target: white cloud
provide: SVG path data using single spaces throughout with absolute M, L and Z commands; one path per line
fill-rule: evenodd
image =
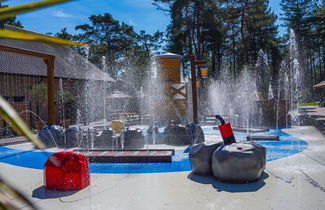
M 130 18 L 129 21 L 128 21 L 131 26 L 137 26 L 139 25 L 134 22 L 134 20 L 133 22 Z
M 73 15 L 65 13 L 65 12 L 58 10 L 59 11 L 54 11 L 52 14 L 53 16 L 63 18 L 73 17 Z

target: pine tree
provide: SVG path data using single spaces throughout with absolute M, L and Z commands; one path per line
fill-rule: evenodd
M 23 28 L 23 26 L 21 22 L 19 21 L 17 21 L 16 16 L 13 16 L 4 20 L 0 20 L 0 28 L 2 24 L 6 24 L 11 25 L 18 27 Z M 2 2 L 8 1 L 6 0 L 2 0 L 4 1 L 0 1 L 0 8 L 4 8 L 9 6 L 8 5 L 4 5 Z
M 57 32 L 55 35 L 55 37 L 62 38 L 60 39 L 73 40 L 74 38 L 74 36 L 67 31 L 67 28 L 64 28 L 59 31 L 61 32 Z
M 225 53 L 225 46 L 226 36 L 225 31 L 226 33 L 226 28 L 223 22 L 224 10 L 220 8 L 220 2 L 213 0 L 209 0 L 204 2 L 206 2 L 206 6 L 204 10 L 203 19 L 203 25 L 206 30 L 203 37 L 205 42 L 206 42 L 205 46 L 207 51 L 206 56 L 210 54 L 211 56 L 211 70 L 210 70 L 212 78 L 218 78 L 221 73 L 222 69 L 223 60 Z
M 268 57 L 268 61 L 274 71 L 274 78 L 277 73 L 278 66 L 281 59 L 279 51 L 279 41 L 277 38 L 277 27 L 275 24 L 277 17 L 274 13 L 272 13 L 266 0 L 253 0 L 255 1 L 248 0 L 244 1 L 234 0 L 227 2 L 227 17 L 226 21 L 228 29 L 228 56 L 232 58 L 230 67 L 231 66 L 234 73 L 241 70 L 246 65 L 254 65 L 258 58 L 258 54 L 261 48 Z
M 282 0 L 281 5 L 284 12 L 282 19 L 285 21 L 285 25 L 288 29 L 293 29 L 296 35 L 300 48 L 301 57 L 304 69 L 305 81 L 308 81 L 308 85 L 312 93 L 316 91 L 312 90 L 312 85 L 318 82 L 325 75 L 324 64 L 324 44 L 324 40 L 322 37 L 322 30 L 324 22 L 323 22 L 321 14 L 321 9 L 319 9 L 318 0 Z
M 157 32 L 152 35 L 146 34 L 144 30 L 138 34 L 134 31 L 133 27 L 123 22 L 121 23 L 114 19 L 112 15 L 108 13 L 104 13 L 103 15 L 93 15 L 89 17 L 90 23 L 76 26 L 76 29 L 82 32 L 76 36 L 72 36 L 64 29 L 55 35 L 71 38 L 83 42 L 90 43 L 89 60 L 100 68 L 101 68 L 108 72 L 113 78 L 128 82 L 129 85 L 138 89 L 142 86 L 145 81 L 148 68 L 150 64 L 150 56 L 153 51 L 158 51 L 163 40 L 163 35 L 161 32 Z M 103 68 L 103 59 L 105 59 L 106 68 Z M 84 49 L 79 49 L 80 53 L 85 54 Z M 126 88 L 126 91 L 131 91 L 130 88 Z
M 140 34 L 137 35 L 137 41 L 141 49 L 145 52 L 147 57 L 150 58 L 151 53 L 158 50 L 162 47 L 163 37 L 163 33 L 158 31 L 156 32 L 152 35 L 148 34 L 143 30 L 142 31 L 141 29 Z
M 276 38 L 277 34 L 277 27 L 275 24 L 277 17 L 270 11 L 267 0 L 230 0 L 226 1 L 222 0 L 208 0 L 204 1 L 190 0 L 154 0 L 159 3 L 158 8 L 169 12 L 172 21 L 168 28 L 168 34 L 169 42 L 168 49 L 174 52 L 187 56 L 194 55 L 199 59 L 207 59 L 212 73 L 212 77 L 218 77 L 222 72 L 222 67 L 228 64 L 235 77 L 244 65 L 251 65 L 255 63 L 257 59 L 259 50 L 262 49 L 268 55 L 270 64 L 272 64 L 272 69 L 276 70 L 281 59 L 279 51 L 279 40 Z
M 318 10 L 315 16 L 317 40 L 318 40 L 318 57 L 319 75 L 319 79 L 316 81 L 319 82 L 325 79 L 325 0 L 323 0 L 322 4 Z
M 312 31 L 313 23 L 311 20 L 315 13 L 317 8 L 317 0 L 282 0 L 280 4 L 283 11 L 284 12 L 281 19 L 284 20 L 284 27 L 285 25 L 288 29 L 292 29 L 295 31 L 296 35 L 301 43 L 308 40 Z
M 136 36 L 134 31 L 132 27 L 124 23 L 120 24 L 119 21 L 115 20 L 110 13 L 106 13 L 102 15 L 93 15 L 89 17 L 91 24 L 85 24 L 76 26 L 76 30 L 80 30 L 83 32 L 77 36 L 77 39 L 84 42 L 91 43 L 91 45 L 89 57 L 90 61 L 100 66 L 102 57 L 103 56 L 107 57 L 106 58 L 109 73 L 115 78 L 119 77 L 118 76 L 118 71 L 117 69 L 121 68 L 119 60 L 120 60 L 126 57 L 126 53 L 134 46 Z

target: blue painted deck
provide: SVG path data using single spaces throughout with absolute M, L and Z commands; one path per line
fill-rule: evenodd
M 167 172 L 190 171 L 191 169 L 188 154 L 188 150 L 180 149 L 176 150 L 171 163 L 89 163 L 91 173 L 114 173 L 118 174 L 129 173 L 156 173 Z M 265 146 L 267 150 L 267 161 L 271 161 L 287 157 L 299 153 L 306 149 L 308 145 L 305 141 L 296 138 L 279 130 L 277 131 L 273 129 L 268 132 L 257 133 L 261 135 L 267 135 L 278 134 L 280 137 L 280 141 L 259 141 L 258 143 Z M 54 153 L 46 152 L 42 152 L 31 150 L 28 151 L 13 149 L 6 147 L 0 147 L 0 162 L 9 164 L 21 167 L 37 169 L 42 169 L 48 157 Z M 206 136 L 213 135 L 219 135 L 219 131 L 211 128 L 202 128 Z M 237 141 L 245 141 L 247 133 L 242 133 L 234 132 Z

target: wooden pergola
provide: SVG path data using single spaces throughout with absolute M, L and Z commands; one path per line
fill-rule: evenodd
M 43 59 L 43 60 L 47 66 L 47 81 L 48 101 L 48 117 L 47 124 L 50 125 L 54 125 L 56 120 L 55 107 L 54 99 L 55 91 L 54 69 L 54 64 L 55 56 L 53 55 L 48 54 L 35 51 L 11 47 L 3 45 L 0 44 L 0 50 L 3 51 L 8 52 L 29 56 L 37 57 Z

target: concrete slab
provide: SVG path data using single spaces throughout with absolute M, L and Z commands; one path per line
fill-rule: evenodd
M 20 136 L 17 137 L 7 138 L 0 139 L 0 146 L 5 146 L 9 145 L 20 144 L 30 142 L 27 140 L 25 139 L 27 138 Z
M 310 116 L 311 115 L 323 117 L 325 117 L 325 107 L 315 106 L 301 106 L 303 107 L 298 107 L 306 111 L 306 114 L 307 112 Z
M 1 175 L 21 190 L 36 205 L 42 209 L 143 209 L 251 209 L 325 209 L 325 138 L 315 127 L 305 126 L 284 130 L 297 138 L 302 138 L 309 144 L 307 149 L 300 153 L 286 158 L 268 162 L 262 178 L 258 182 L 245 184 L 225 184 L 217 181 L 212 177 L 197 176 L 187 172 L 132 174 L 91 174 L 91 185 L 83 190 L 75 192 L 64 192 L 46 191 L 43 187 L 43 170 L 28 169 L 0 163 Z M 28 209 L 23 205 L 21 209 Z

